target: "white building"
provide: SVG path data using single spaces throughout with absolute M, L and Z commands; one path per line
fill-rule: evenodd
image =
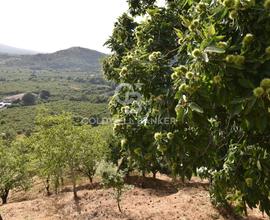
M 12 105 L 12 103 L 8 102 L 0 102 L 0 109 L 7 107 Z

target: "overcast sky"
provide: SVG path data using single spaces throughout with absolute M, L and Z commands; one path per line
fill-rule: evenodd
M 16 47 L 33 50 L 40 52 L 53 52 L 61 49 L 65 49 L 74 46 L 80 46 L 105 52 L 110 52 L 102 46 L 112 31 L 113 25 L 116 20 L 127 8 L 126 0 L 0 0 L 0 43 Z

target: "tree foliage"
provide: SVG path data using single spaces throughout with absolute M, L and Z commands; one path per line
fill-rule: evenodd
M 125 184 L 124 177 L 124 173 L 120 170 L 118 168 L 115 164 L 111 163 L 112 162 L 101 161 L 99 164 L 98 168 L 97 173 L 101 178 L 103 186 L 107 187 L 108 188 L 113 188 L 114 192 L 114 197 L 116 200 L 118 207 L 119 211 L 122 212 L 121 205 L 120 207 L 121 198 L 124 192 L 130 188 Z
M 10 190 L 17 188 L 27 189 L 30 184 L 30 176 L 29 161 L 27 144 L 22 140 L 14 140 L 11 142 L 6 140 L 0 139 L 0 195 L 3 204 L 6 204 Z
M 34 94 L 30 93 L 26 93 L 22 98 L 22 100 L 23 104 L 27 106 L 34 105 L 36 102 L 36 96 Z
M 41 109 L 36 121 L 38 126 L 36 132 L 31 136 L 34 155 L 34 161 L 35 168 L 39 175 L 44 181 L 48 195 L 50 192 L 50 183 L 52 182 L 55 190 L 57 193 L 63 181 L 63 178 L 67 176 L 71 179 L 73 186 L 74 197 L 77 197 L 76 185 L 79 174 L 82 173 L 88 177 L 92 181 L 98 163 L 109 154 L 109 150 L 101 129 L 93 128 L 87 125 L 77 126 L 74 122 L 71 114 L 65 113 L 58 115 L 51 115 L 46 112 L 46 109 Z
M 167 0 L 165 7 L 158 7 L 154 1 L 129 1 L 129 12 L 122 15 L 116 24 L 112 35 L 107 44 L 114 54 L 105 59 L 103 67 L 107 78 L 119 84 L 124 83 L 129 85 L 118 91 L 110 100 L 110 109 L 116 121 L 114 131 L 123 141 L 121 146 L 122 154 L 128 161 L 129 165 L 142 169 L 154 166 L 159 170 L 163 167 L 174 175 L 190 178 L 201 167 L 206 167 L 213 181 L 212 190 L 213 201 L 224 204 L 233 201 L 238 201 L 238 210 L 244 211 L 247 205 L 253 209 L 257 204 L 261 210 L 270 215 L 269 184 L 269 140 L 270 71 L 270 4 L 269 0 L 221 0 L 217 1 L 201 0 Z M 133 94 L 140 93 L 140 98 L 129 97 L 130 102 L 119 102 L 127 93 Z M 174 118 L 173 123 L 150 123 L 156 117 L 161 119 Z M 142 16 L 139 22 L 137 16 Z

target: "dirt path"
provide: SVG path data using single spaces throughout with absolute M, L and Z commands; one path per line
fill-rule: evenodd
M 210 202 L 209 194 L 207 190 L 207 183 L 203 182 L 198 182 L 198 180 L 192 181 L 185 186 L 179 186 L 173 185 L 166 179 L 154 181 L 150 179 L 142 182 L 137 178 L 129 180 L 138 186 L 125 193 L 122 203 L 123 214 L 119 213 L 117 205 L 112 197 L 112 191 L 102 189 L 98 187 L 89 191 L 86 185 L 81 188 L 78 194 L 80 198 L 78 201 L 74 201 L 72 192 L 69 192 L 69 188 L 66 188 L 65 192 L 56 196 L 46 197 L 41 194 L 31 200 L 23 201 L 17 201 L 19 196 L 14 193 L 9 204 L 0 207 L 3 220 L 70 220 L 101 220 L 105 219 L 112 220 L 120 219 L 131 220 L 171 220 L 175 219 L 184 220 L 217 220 L 234 219 L 233 217 L 220 214 L 212 205 Z M 257 210 L 250 212 L 249 220 L 259 220 L 270 219 L 262 216 Z

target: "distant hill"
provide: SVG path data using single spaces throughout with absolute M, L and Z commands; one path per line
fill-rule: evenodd
M 17 55 L 22 55 L 37 54 L 37 52 L 29 50 L 22 49 L 14 47 L 9 46 L 1 44 L 0 45 L 0 53 L 4 54 Z
M 8 55 L 0 54 L 0 67 L 11 67 L 28 69 L 35 70 L 47 70 L 64 71 L 62 70 L 69 71 L 85 71 L 94 72 L 99 71 L 101 67 L 100 62 L 101 59 L 107 55 L 97 51 L 79 47 L 73 47 L 68 49 L 55 52 L 55 53 L 42 54 L 28 55 Z

